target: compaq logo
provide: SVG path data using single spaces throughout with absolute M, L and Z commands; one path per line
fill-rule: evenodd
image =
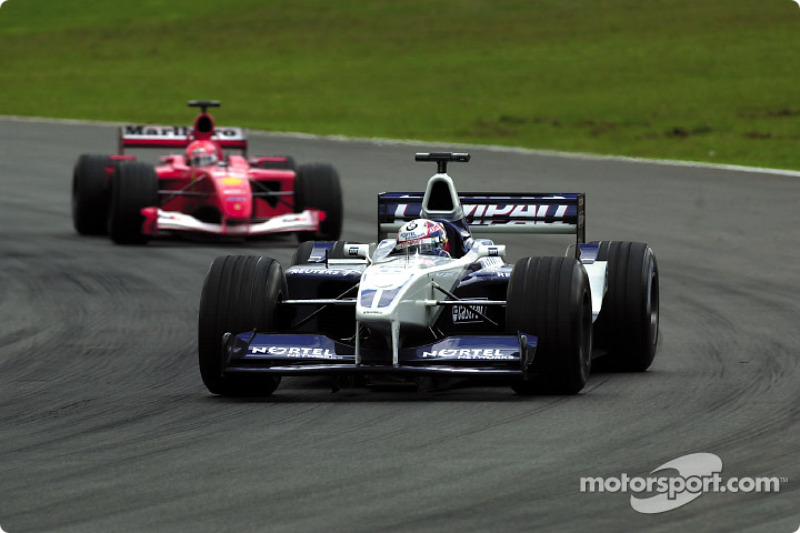
M 452 309 L 452 320 L 454 324 L 462 324 L 483 322 L 483 318 L 477 313 L 485 314 L 486 306 L 480 305 L 463 306 L 459 305 L 455 305 Z
M 523 204 L 513 203 L 497 203 L 493 204 L 463 204 L 462 208 L 465 216 L 471 224 L 480 224 L 485 225 L 494 219 L 499 219 L 493 223 L 506 224 L 504 220 L 509 219 L 522 222 L 544 222 L 553 219 L 559 220 L 566 217 L 570 206 L 566 204 L 545 204 L 527 203 Z M 414 204 L 398 203 L 394 209 L 394 216 L 396 220 L 418 215 L 420 211 L 420 204 Z M 559 196 L 543 197 L 540 200 L 552 200 L 567 199 Z
M 568 209 L 568 205 L 548 205 L 526 204 L 488 204 L 484 205 L 464 205 L 463 208 L 466 217 L 475 219 L 486 218 L 505 217 L 517 219 L 543 219 L 547 217 L 561 218 L 565 216 Z

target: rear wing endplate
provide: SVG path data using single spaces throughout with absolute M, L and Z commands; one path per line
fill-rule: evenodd
M 472 192 L 458 195 L 467 222 L 472 233 L 529 233 L 552 234 L 575 234 L 578 245 L 585 243 L 585 193 L 568 193 L 564 194 L 550 193 L 507 193 L 497 194 Z M 422 208 L 423 192 L 387 192 L 378 194 L 378 237 L 379 241 L 398 231 L 404 222 L 419 218 Z

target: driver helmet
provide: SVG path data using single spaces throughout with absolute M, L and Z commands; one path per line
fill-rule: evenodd
M 192 166 L 202 166 L 211 165 L 219 161 L 217 148 L 213 142 L 209 141 L 194 141 L 187 147 L 186 154 L 187 163 Z
M 404 224 L 400 229 L 397 237 L 396 250 L 411 254 L 416 253 L 430 255 L 449 257 L 449 247 L 447 235 L 445 227 L 440 223 L 425 219 L 416 219 Z

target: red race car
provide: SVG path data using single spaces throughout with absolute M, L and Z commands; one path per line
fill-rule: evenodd
M 309 164 L 296 167 L 292 157 L 247 157 L 247 142 L 243 128 L 215 128 L 214 118 L 206 112 L 209 107 L 219 107 L 219 101 L 189 101 L 189 106 L 202 109 L 191 127 L 126 125 L 120 129 L 119 155 L 81 155 L 74 169 L 72 193 L 72 212 L 74 227 L 82 235 L 108 234 L 117 244 L 143 244 L 161 232 L 188 232 L 239 237 L 295 232 L 301 240 L 337 240 L 341 232 L 343 213 L 340 183 L 336 170 L 329 164 Z M 157 166 L 136 160 L 135 156 L 125 154 L 125 148 L 166 148 L 185 148 L 184 153 L 162 156 Z

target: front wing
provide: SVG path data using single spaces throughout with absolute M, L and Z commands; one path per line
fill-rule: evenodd
M 415 375 L 444 375 L 466 377 L 525 377 L 535 355 L 537 337 L 528 334 L 479 336 L 473 335 L 451 336 L 430 344 L 399 350 L 399 363 L 393 366 L 390 355 L 387 362 L 378 362 L 375 354 L 363 349 L 357 356 L 353 346 L 337 342 L 327 336 L 315 334 L 289 334 L 244 333 L 236 335 L 227 334 L 223 342 L 225 362 L 223 374 L 262 373 L 285 375 L 380 374 Z
M 180 231 L 237 236 L 258 235 L 287 232 L 309 231 L 318 232 L 320 223 L 320 211 L 311 209 L 302 212 L 276 216 L 262 222 L 230 224 L 224 221 L 220 223 L 210 223 L 201 221 L 190 215 L 175 211 L 165 211 L 158 208 L 152 207 L 143 209 L 142 213 L 145 218 L 143 225 L 143 233 L 147 235 L 155 235 L 162 231 Z

